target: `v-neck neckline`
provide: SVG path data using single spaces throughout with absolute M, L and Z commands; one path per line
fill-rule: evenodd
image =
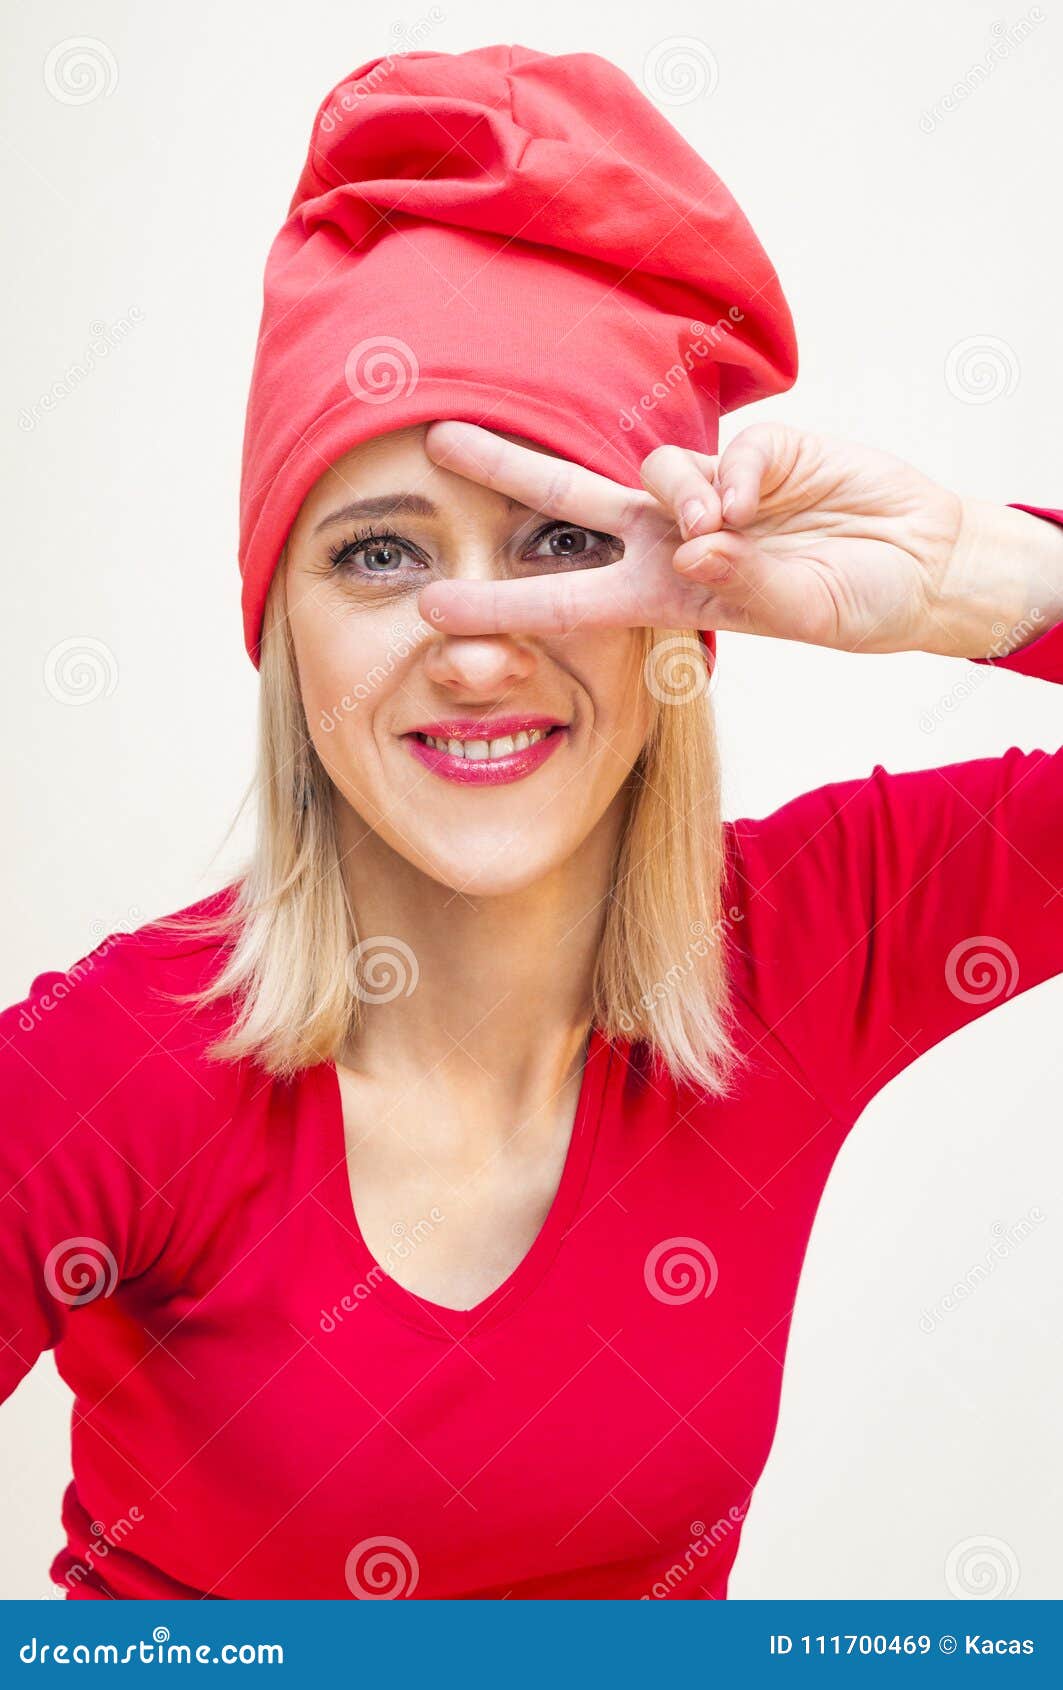
M 352 1285 L 366 1284 L 368 1300 L 383 1302 L 393 1314 L 431 1336 L 445 1340 L 462 1339 L 506 1317 L 524 1301 L 546 1274 L 575 1216 L 591 1164 L 603 1108 L 607 1078 L 613 1062 L 613 1047 L 595 1023 L 591 1026 L 571 1134 L 559 1183 L 543 1223 L 524 1256 L 495 1289 L 469 1309 L 453 1309 L 409 1290 L 387 1273 L 368 1248 L 357 1216 L 348 1165 L 342 1091 L 335 1061 L 323 1062 L 310 1071 L 319 1075 L 319 1095 L 327 1130 L 321 1135 L 328 1165 L 320 1185 L 328 1208 L 348 1236 L 354 1274 Z

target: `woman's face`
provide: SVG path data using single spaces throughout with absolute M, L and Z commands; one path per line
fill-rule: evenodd
M 642 680 L 643 631 L 634 628 L 576 630 L 560 636 L 444 634 L 419 615 L 418 591 L 437 578 L 496 579 L 613 563 L 624 550 L 617 539 L 542 516 L 434 463 L 424 451 L 424 424 L 377 437 L 356 448 L 323 474 L 303 503 L 289 540 L 285 593 L 308 728 L 321 761 L 346 802 L 386 845 L 439 882 L 477 895 L 519 890 L 567 859 L 606 817 L 615 828 L 626 801 L 620 790 L 646 739 L 652 706 Z

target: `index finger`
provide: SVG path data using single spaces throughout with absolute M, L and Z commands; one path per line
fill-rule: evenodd
M 565 634 L 579 629 L 639 625 L 645 620 L 626 585 L 626 578 L 611 565 L 594 568 L 573 568 L 523 579 L 493 580 L 444 579 L 430 583 L 418 593 L 418 610 L 423 619 L 446 635 L 480 635 L 501 633 Z
M 516 444 L 479 425 L 457 420 L 433 421 L 426 430 L 425 450 L 435 463 L 518 500 L 531 510 L 618 535 L 637 515 L 657 502 L 644 489 L 627 487 L 571 461 L 525 445 Z

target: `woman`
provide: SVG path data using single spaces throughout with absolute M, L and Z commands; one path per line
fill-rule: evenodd
M 51 1574 L 71 1597 L 721 1597 L 775 1426 L 786 1337 L 808 1234 L 834 1156 L 871 1095 L 923 1051 L 999 1002 L 978 976 L 988 953 L 1013 995 L 1063 968 L 1063 753 L 1035 752 L 830 784 L 757 821 L 721 822 L 709 690 L 716 627 L 865 651 L 928 650 L 1063 680 L 1063 512 L 960 498 L 888 454 L 774 424 L 742 430 L 722 455 L 708 449 L 719 411 L 789 383 L 794 366 L 782 296 L 759 274 L 734 337 L 614 438 L 595 433 L 627 336 L 650 363 L 669 345 L 699 244 L 623 293 L 605 270 L 549 262 L 568 307 L 588 288 L 603 317 L 569 340 L 569 386 L 599 385 L 584 412 L 548 400 L 546 359 L 508 389 L 501 373 L 511 350 L 483 332 L 456 374 L 444 315 L 417 346 L 417 375 L 386 400 L 329 387 L 352 311 L 390 310 L 409 350 L 427 265 L 458 254 L 468 310 L 477 257 L 538 286 L 544 256 L 483 211 L 504 163 L 510 223 L 543 200 L 534 114 L 561 197 L 574 180 L 556 131 L 581 132 L 588 59 L 493 47 L 467 56 L 409 55 L 380 80 L 366 66 L 322 107 L 307 170 L 337 172 L 308 199 L 306 171 L 274 251 L 249 413 L 242 547 L 246 639 L 262 677 L 259 839 L 246 875 L 187 912 L 106 941 L 65 975 L 43 974 L 3 1018 L 3 1393 L 50 1347 L 76 1395 L 66 1537 Z M 592 62 L 646 216 L 658 216 L 633 144 L 668 128 L 613 68 Z M 462 127 L 460 189 L 415 143 L 418 114 L 438 150 Z M 404 186 L 382 166 L 390 119 L 401 120 Z M 395 204 L 368 245 L 365 218 L 385 184 Z M 752 237 L 734 207 L 725 224 L 750 259 Z M 705 187 L 688 157 L 675 180 Z

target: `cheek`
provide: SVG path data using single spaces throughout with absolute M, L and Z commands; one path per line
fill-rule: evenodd
M 587 694 L 593 714 L 593 730 L 613 742 L 619 752 L 630 753 L 632 762 L 647 737 L 652 717 L 650 696 L 645 685 L 645 637 L 640 629 L 596 629 L 580 637 L 579 649 L 569 646 L 563 661 Z
M 355 747 L 372 729 L 372 714 L 396 678 L 381 657 L 381 643 L 363 621 L 342 618 L 304 600 L 292 613 L 292 632 L 300 690 L 311 738 L 326 769 L 349 772 Z

